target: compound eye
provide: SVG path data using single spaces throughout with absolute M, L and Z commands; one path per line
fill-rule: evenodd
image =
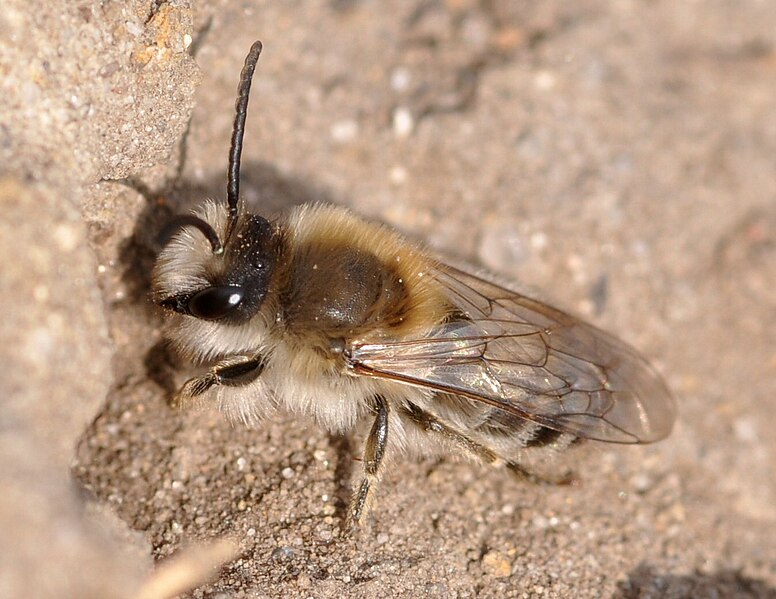
M 188 310 L 191 315 L 206 320 L 215 320 L 223 317 L 230 313 L 239 306 L 244 296 L 244 289 L 239 286 L 221 286 L 208 288 L 197 293 L 190 298 L 188 305 Z

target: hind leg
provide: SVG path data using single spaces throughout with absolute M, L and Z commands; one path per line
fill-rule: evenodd
M 494 450 L 474 440 L 442 421 L 438 418 L 413 404 L 409 404 L 402 409 L 402 413 L 417 425 L 427 432 L 440 435 L 444 439 L 453 443 L 463 450 L 470 456 L 486 463 L 492 464 L 500 460 L 506 463 L 507 468 L 516 476 L 521 479 L 535 484 L 552 485 L 567 485 L 574 481 L 573 475 L 568 473 L 558 478 L 550 478 L 533 473 L 517 462 L 503 458 Z

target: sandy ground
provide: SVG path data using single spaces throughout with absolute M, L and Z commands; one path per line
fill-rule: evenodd
M 776 597 L 776 351 L 776 3 L 756 0 L 527 2 L 458 0 L 369 2 L 343 0 L 285 3 L 259 1 L 79 3 L 9 1 L 0 18 L 0 179 L 4 386 L 0 424 L 0 524 L 0 597 L 165 597 L 142 586 L 154 561 L 217 538 L 233 539 L 237 555 L 211 580 L 185 597 Z M 543 487 L 517 482 L 504 473 L 451 459 L 393 464 L 367 526 L 355 539 L 342 535 L 344 507 L 361 450 L 359 440 L 332 438 L 308 423 L 279 417 L 254 430 L 233 428 L 214 412 L 179 412 L 168 406 L 169 395 L 192 371 L 161 344 L 161 316 L 147 298 L 158 233 L 170 217 L 207 197 L 222 197 L 236 81 L 245 53 L 255 38 L 266 44 L 255 81 L 244 155 L 243 194 L 256 209 L 270 214 L 304 202 L 325 199 L 391 225 L 431 247 L 541 289 L 558 303 L 635 344 L 658 365 L 678 398 L 681 419 L 669 440 L 646 447 L 593 446 L 571 460 L 581 482 L 571 487 Z

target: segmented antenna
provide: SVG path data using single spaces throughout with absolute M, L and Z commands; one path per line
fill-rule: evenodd
M 239 216 L 239 210 L 240 198 L 239 193 L 241 156 L 250 89 L 255 68 L 263 47 L 261 41 L 256 41 L 251 47 L 241 72 L 238 88 L 238 94 L 235 105 L 236 113 L 233 128 L 229 158 L 227 190 L 227 199 L 229 212 L 226 233 L 223 244 L 226 247 Z

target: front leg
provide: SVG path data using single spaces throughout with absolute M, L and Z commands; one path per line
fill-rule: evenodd
M 352 529 L 358 526 L 362 518 L 368 511 L 374 495 L 374 489 L 382 474 L 381 466 L 385 453 L 388 436 L 389 409 L 386 400 L 380 396 L 375 397 L 376 405 L 376 417 L 365 444 L 364 455 L 364 477 L 357 492 L 353 496 L 351 503 L 348 520 L 348 528 Z
M 216 364 L 204 375 L 190 379 L 182 386 L 173 399 L 173 405 L 177 407 L 185 407 L 194 399 L 214 387 L 222 385 L 239 387 L 250 384 L 260 376 L 265 365 L 261 356 L 256 355 L 252 356 L 231 356 Z

